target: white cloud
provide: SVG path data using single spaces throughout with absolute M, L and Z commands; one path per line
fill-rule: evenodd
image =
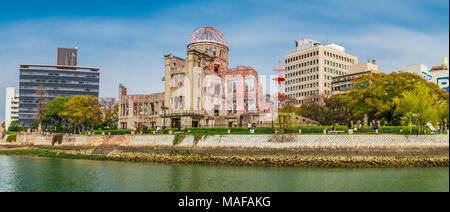
M 376 59 L 381 71 L 388 72 L 395 69 L 403 69 L 406 64 L 423 63 L 430 67 L 438 64 L 440 56 L 448 56 L 449 35 L 447 26 L 439 31 L 418 31 L 388 23 L 371 24 L 357 23 L 349 20 L 361 15 L 361 11 L 348 14 L 351 9 L 364 11 L 364 5 L 360 4 L 345 9 L 348 2 L 334 9 L 343 9 L 338 13 L 333 13 L 328 9 L 316 13 L 321 6 L 320 2 L 304 4 L 302 9 L 285 4 L 276 6 L 272 1 L 262 3 L 269 8 L 263 9 L 257 5 L 246 14 L 238 14 L 228 18 L 228 11 L 236 8 L 229 6 L 223 8 L 223 12 L 207 9 L 220 4 L 215 2 L 199 7 L 195 5 L 181 5 L 160 12 L 147 19 L 119 19 L 107 18 L 67 19 L 43 19 L 17 22 L 0 25 L 0 120 L 3 120 L 4 102 L 4 88 L 8 86 L 18 86 L 18 66 L 25 63 L 46 64 L 53 64 L 57 47 L 79 47 L 79 65 L 101 67 L 100 96 L 117 97 L 118 83 L 124 83 L 130 93 L 149 93 L 162 91 L 163 87 L 163 55 L 169 53 L 182 57 L 186 55 L 186 46 L 191 32 L 197 27 L 205 25 L 214 26 L 224 33 L 230 45 L 230 67 L 241 65 L 253 66 L 260 74 L 273 75 L 272 68 L 277 65 L 277 61 L 290 51 L 294 40 L 303 37 L 307 37 L 324 42 L 328 34 L 329 41 L 345 46 L 348 52 L 358 56 L 362 62 L 367 59 Z M 415 21 L 414 10 L 409 7 L 403 10 L 401 14 L 387 14 L 392 17 L 402 16 L 401 20 Z M 340 21 L 349 21 L 348 25 L 335 25 L 333 21 L 326 21 L 334 18 Z M 393 5 L 380 6 L 376 7 L 376 12 L 387 10 Z M 188 15 L 193 9 L 204 10 L 194 15 Z M 180 20 L 167 16 L 167 14 L 179 14 Z M 304 10 L 305 14 L 297 15 Z

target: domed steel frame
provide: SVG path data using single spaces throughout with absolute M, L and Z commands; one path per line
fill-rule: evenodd
M 201 27 L 194 30 L 194 31 L 191 35 L 188 45 L 195 43 L 204 42 L 210 42 L 217 43 L 223 45 L 227 47 L 227 41 L 224 35 L 218 30 L 212 27 Z

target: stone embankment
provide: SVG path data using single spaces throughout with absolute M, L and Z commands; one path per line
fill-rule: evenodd
M 449 148 L 449 139 L 448 135 L 210 135 L 206 136 L 176 135 L 118 135 L 110 136 L 94 135 L 90 136 L 82 135 L 63 135 L 61 143 L 55 142 L 52 144 L 53 135 L 28 134 L 22 133 L 17 136 L 16 145 L 50 146 L 59 147 L 86 147 L 109 146 L 136 147 L 152 147 L 156 149 L 167 149 L 180 150 L 184 149 L 199 150 L 243 150 L 247 151 L 256 150 L 277 150 L 318 149 L 332 149 L 347 148 L 370 149 L 382 148 L 385 149 L 397 149 L 401 150 L 419 148 Z M 173 141 L 178 139 L 178 143 Z
M 0 143 L 0 147 L 35 147 L 27 151 L 10 151 L 11 154 L 20 154 L 50 157 L 59 157 L 89 159 L 103 159 L 181 163 L 214 164 L 244 165 L 281 166 L 324 167 L 420 167 L 449 166 L 449 137 L 445 135 L 308 135 L 210 135 L 206 136 L 176 135 L 118 135 L 110 136 L 94 135 L 90 136 L 82 135 L 63 135 L 61 139 L 55 139 L 53 135 L 28 134 L 22 133 L 17 136 L 16 142 L 10 143 Z

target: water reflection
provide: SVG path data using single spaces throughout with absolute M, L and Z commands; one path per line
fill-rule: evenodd
M 449 191 L 449 168 L 415 168 L 393 169 L 339 169 L 297 168 L 240 167 L 222 166 L 200 166 L 178 165 L 101 161 L 52 159 L 6 156 L 0 156 L 0 191 L 190 191 L 194 192 L 199 191 Z

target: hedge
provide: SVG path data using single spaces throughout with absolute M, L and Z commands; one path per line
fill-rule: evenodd
M 105 135 L 111 134 L 112 135 L 116 135 L 131 134 L 131 130 L 129 129 L 125 129 L 127 130 L 94 130 L 94 134 L 102 134 L 102 132 L 105 132 Z
M 223 135 L 228 134 L 228 130 L 231 130 L 231 134 L 249 134 L 248 127 L 217 127 L 215 128 L 186 128 L 183 134 L 206 135 Z M 301 130 L 303 134 L 322 134 L 324 129 L 331 131 L 331 125 L 325 125 L 323 126 L 298 126 L 282 127 L 284 133 L 297 134 Z M 402 126 L 382 126 L 378 128 L 379 133 L 398 134 L 423 134 L 423 132 L 419 132 L 419 127 L 417 126 L 411 127 L 411 133 L 408 127 Z M 103 131 L 107 136 L 109 132 L 112 135 L 116 135 L 131 134 L 131 129 L 125 130 L 95 130 L 94 133 L 97 134 L 102 134 Z M 255 127 L 255 134 L 273 134 L 275 129 L 279 129 L 278 125 L 273 127 Z M 373 129 L 369 126 L 365 126 L 361 129 L 358 128 L 355 134 L 362 133 L 371 133 Z M 348 132 L 348 127 L 343 125 L 335 125 L 335 130 Z M 171 131 L 176 132 L 179 130 L 176 128 L 167 128 L 160 131 L 164 134 L 168 134 L 170 130 Z M 149 128 L 146 134 L 152 134 L 153 129 Z M 427 133 L 430 133 L 429 129 L 427 129 Z

